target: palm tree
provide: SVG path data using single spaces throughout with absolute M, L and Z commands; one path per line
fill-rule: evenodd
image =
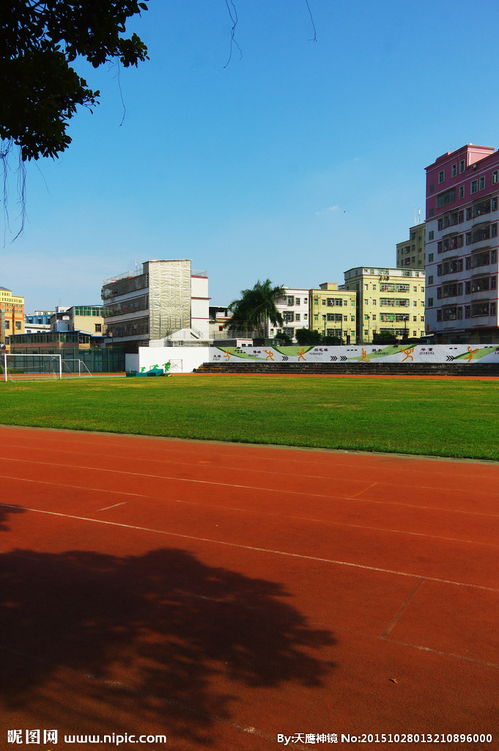
M 257 336 L 263 337 L 268 336 L 268 320 L 274 325 L 282 325 L 283 319 L 276 306 L 276 301 L 285 294 L 285 288 L 281 286 L 273 286 L 271 281 L 268 279 L 263 282 L 257 281 L 253 288 L 241 291 L 241 298 L 230 303 L 229 308 L 233 315 L 226 325 L 229 331 L 254 331 Z

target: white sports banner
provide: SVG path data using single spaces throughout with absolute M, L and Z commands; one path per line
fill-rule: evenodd
M 294 363 L 298 362 L 337 363 L 345 362 L 422 363 L 499 363 L 499 345 L 476 344 L 478 345 L 457 344 L 453 345 L 417 345 L 411 346 L 401 345 L 303 346 L 281 346 L 209 347 L 209 362 L 237 362 L 241 364 L 257 361 Z

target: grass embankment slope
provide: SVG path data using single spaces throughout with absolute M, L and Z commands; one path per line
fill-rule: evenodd
M 12 382 L 0 383 L 0 423 L 6 424 L 116 432 L 175 437 L 403 453 L 499 460 L 498 432 L 499 385 L 496 381 L 346 378 L 182 376 L 167 378 L 122 379 L 116 378 L 74 381 Z

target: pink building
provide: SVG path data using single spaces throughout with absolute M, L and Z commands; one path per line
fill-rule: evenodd
M 426 209 L 426 333 L 434 333 L 437 342 L 499 343 L 498 298 L 498 283 L 499 163 L 499 151 L 491 147 L 468 144 L 457 150 L 440 156 L 427 168 Z

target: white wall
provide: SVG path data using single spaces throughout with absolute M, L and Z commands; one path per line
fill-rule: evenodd
M 144 366 L 147 371 L 155 365 L 163 367 L 166 362 L 171 361 L 170 371 L 174 373 L 179 372 L 187 373 L 191 372 L 205 362 L 209 362 L 209 347 L 139 347 L 139 351 L 138 355 L 126 355 L 126 370 L 141 370 Z
M 191 276 L 191 326 L 194 331 L 204 339 L 209 339 L 209 309 L 208 278 L 203 277 Z

